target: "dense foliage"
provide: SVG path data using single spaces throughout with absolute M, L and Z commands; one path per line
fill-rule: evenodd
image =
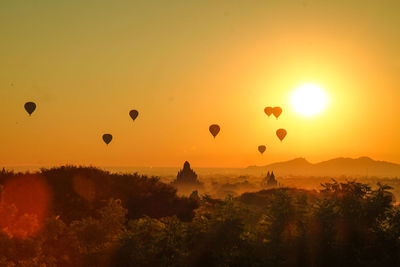
M 0 218 L 0 266 L 400 266 L 400 209 L 395 203 L 389 187 L 379 184 L 376 190 L 367 185 L 353 181 L 341 183 L 334 181 L 323 184 L 320 191 L 311 191 L 289 188 L 277 188 L 244 194 L 236 198 L 228 197 L 223 200 L 214 199 L 205 194 L 199 198 L 195 193 L 190 198 L 178 197 L 175 190 L 153 178 L 135 175 L 124 175 L 110 174 L 96 169 L 66 167 L 42 171 L 40 175 L 47 182 L 53 193 L 51 209 L 39 231 L 32 235 L 26 234 L 21 239 L 14 235 L 10 225 L 21 225 L 29 229 L 35 226 L 35 214 L 19 214 L 17 206 L 3 201 L 7 181 L 23 174 L 1 173 L 0 182 L 5 185 L 0 206 L 0 217 L 17 222 L 12 224 Z

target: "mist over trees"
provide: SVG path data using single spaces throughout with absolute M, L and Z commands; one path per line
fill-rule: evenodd
M 369 185 L 355 181 L 340 182 L 333 180 L 320 186 L 320 191 L 279 187 L 246 193 L 236 197 L 229 196 L 224 199 L 216 199 L 206 194 L 187 197 L 179 196 L 173 186 L 162 183 L 156 178 L 135 174 L 131 175 L 113 174 L 93 168 L 63 167 L 43 170 L 37 173 L 26 174 L 0 171 L 1 196 L 0 207 L 0 266 L 400 266 L 400 210 L 388 186 L 380 184 L 373 188 Z M 10 189 L 17 196 L 24 195 L 24 204 L 10 197 Z

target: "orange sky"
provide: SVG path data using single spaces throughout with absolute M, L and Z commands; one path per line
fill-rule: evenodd
M 242 167 L 301 157 L 316 161 L 342 156 L 354 157 L 363 156 L 400 163 L 400 75 L 400 15 L 400 3 L 396 1 L 349 1 L 147 1 L 138 4 L 133 1 L 42 1 L 23 2 L 7 0 L 0 3 L 0 125 L 0 166 L 78 164 L 102 166 L 178 166 L 188 159 L 195 167 Z M 307 118 L 295 113 L 290 104 L 290 93 L 304 83 L 317 84 L 326 90 L 329 100 L 326 110 L 314 117 Z M 284 112 L 278 120 L 268 117 L 263 113 L 264 106 L 282 106 Z M 22 106 L 27 101 L 35 101 L 38 107 L 32 117 L 28 117 Z M 214 123 L 221 124 L 221 132 L 214 141 L 207 127 Z M 285 128 L 289 132 L 282 144 L 274 134 L 277 128 Z M 102 133 L 112 133 L 115 140 L 107 147 L 101 140 Z M 129 109 L 139 109 L 140 115 L 135 122 L 130 121 Z M 257 150 L 257 145 L 265 144 L 268 148 L 262 157 Z

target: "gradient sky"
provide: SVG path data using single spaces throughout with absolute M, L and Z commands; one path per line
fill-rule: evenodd
M 188 159 L 195 167 L 242 167 L 301 157 L 315 162 L 341 156 L 352 157 L 364 156 L 400 163 L 400 1 L 329 1 L 325 0 L 267 1 L 100 1 L 2 0 L 0 6 L 0 166 L 78 164 L 102 166 L 178 166 Z M 328 107 L 318 116 L 307 118 L 295 113 L 290 104 L 290 92 L 304 83 L 319 84 L 329 96 Z M 264 106 L 282 106 L 283 113 L 279 120 L 267 117 L 263 112 Z M 32 117 L 28 117 L 22 106 L 27 101 L 34 101 L 39 105 Z M 207 127 L 213 123 L 221 124 L 221 132 L 214 141 Z M 277 128 L 287 128 L 288 137 L 281 143 L 275 135 Z M 115 140 L 107 147 L 101 140 L 102 133 L 112 133 Z M 139 109 L 140 115 L 135 122 L 130 121 L 129 109 Z M 265 144 L 268 148 L 262 157 L 257 150 L 257 145 Z

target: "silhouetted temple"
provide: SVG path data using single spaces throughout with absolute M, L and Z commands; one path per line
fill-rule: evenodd
M 173 183 L 173 184 L 178 185 L 201 185 L 197 178 L 198 178 L 197 174 L 191 169 L 190 164 L 187 160 L 184 164 L 183 169 L 182 169 L 178 172 L 176 180 Z
M 273 172 L 271 174 L 268 170 L 267 176 L 263 179 L 262 184 L 265 187 L 273 187 L 278 185 L 278 183 Z

